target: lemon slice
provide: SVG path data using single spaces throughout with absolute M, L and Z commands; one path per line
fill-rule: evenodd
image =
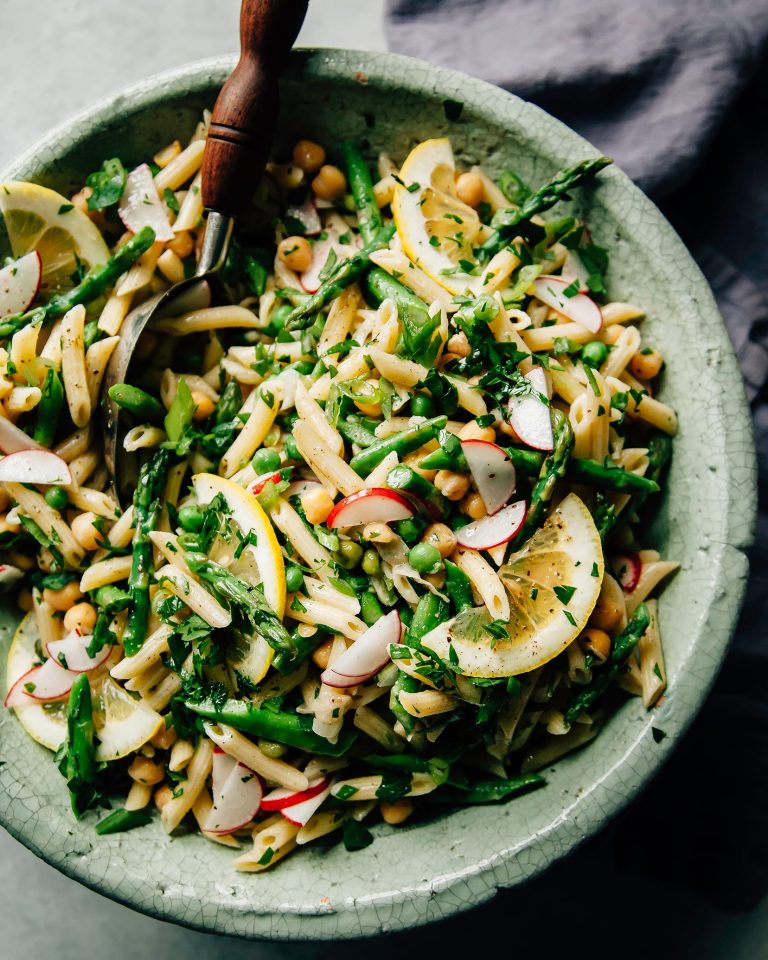
M 57 750 L 65 740 L 67 733 L 67 700 L 49 704 L 31 704 L 14 708 L 15 714 L 24 729 L 38 743 L 51 750 Z M 24 674 L 40 661 L 40 639 L 34 614 L 29 612 L 21 622 L 13 638 L 7 657 L 7 686 L 8 690 Z
M 100 709 L 96 715 L 98 745 L 96 749 L 96 758 L 99 762 L 116 760 L 129 755 L 139 749 L 158 732 L 164 724 L 164 718 L 153 709 L 134 697 L 109 677 L 106 677 L 101 690 Z M 98 719 L 101 715 L 104 724 L 99 726 Z
M 482 224 L 475 210 L 460 201 L 455 193 L 455 163 L 449 139 L 429 139 L 416 146 L 407 157 L 400 171 L 401 185 L 396 186 L 392 206 L 395 224 L 405 252 L 409 259 L 442 286 L 453 293 L 480 292 L 481 277 L 468 275 L 461 266 L 463 261 L 474 262 L 473 248 L 481 242 Z
M 532 671 L 563 652 L 584 628 L 598 598 L 604 572 L 602 545 L 591 514 L 578 496 L 569 493 L 521 551 L 513 554 L 498 572 L 510 597 L 510 619 L 507 625 L 508 638 L 498 638 L 496 629 L 486 630 L 491 617 L 485 608 L 469 610 L 431 631 L 421 642 L 448 660 L 451 645 L 458 656 L 460 671 L 469 676 L 489 678 L 510 676 Z
M 71 204 L 69 200 L 55 191 L 36 184 L 17 181 L 10 181 L 0 185 L 0 207 L 14 257 L 19 258 L 33 250 L 38 250 L 42 261 L 42 275 L 40 295 L 44 300 L 75 285 L 71 278 L 78 268 L 78 260 L 86 269 L 108 262 L 110 252 L 99 230 L 86 214 Z
M 239 558 L 226 565 L 231 571 L 248 582 L 261 585 L 267 602 L 281 620 L 285 612 L 286 594 L 285 569 L 282 553 L 271 522 L 255 497 L 232 481 L 212 474 L 199 474 L 192 479 L 199 504 L 207 504 L 219 494 L 223 497 L 230 512 L 231 519 L 243 535 L 253 534 L 252 542 L 247 544 Z M 231 667 L 245 676 L 251 684 L 258 684 L 267 672 L 274 656 L 274 649 L 260 636 L 238 639 L 235 655 L 229 659 Z M 227 558 L 213 557 L 219 562 Z

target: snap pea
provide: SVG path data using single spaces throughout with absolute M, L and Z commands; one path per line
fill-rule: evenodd
M 478 781 L 465 788 L 447 787 L 438 791 L 434 797 L 435 801 L 470 804 L 477 804 L 498 802 L 528 789 L 544 785 L 546 781 L 542 776 L 536 773 L 529 773 L 506 779 L 498 779 L 483 781 Z
M 414 469 L 406 464 L 399 464 L 391 469 L 387 476 L 386 484 L 389 488 L 399 491 L 405 491 L 419 497 L 436 517 L 442 517 L 447 510 L 446 500 L 433 483 L 426 479 Z
M 111 616 L 128 608 L 131 603 L 131 597 L 130 593 L 115 586 L 110 584 L 98 588 L 94 593 L 94 600 L 97 606 L 105 613 Z
M 360 233 L 365 243 L 369 243 L 374 240 L 383 225 L 383 220 L 377 203 L 369 170 L 356 145 L 348 141 L 341 143 L 341 151 L 347 170 L 347 179 L 354 202 L 358 212 Z
M 117 809 L 104 818 L 95 825 L 95 830 L 98 835 L 105 835 L 127 831 L 149 824 L 153 817 L 145 810 L 133 810 Z
M 337 757 L 344 755 L 349 750 L 356 739 L 356 734 L 351 731 L 342 731 L 337 742 L 332 744 L 312 731 L 312 717 L 256 707 L 247 701 L 229 700 L 220 705 L 210 700 L 204 700 L 199 702 L 186 701 L 186 706 L 195 713 L 207 718 L 230 726 L 246 734 L 271 740 L 299 749 L 326 756 Z
M 426 470 L 437 470 L 468 471 L 468 465 L 461 446 L 461 442 L 456 435 L 447 430 L 442 430 L 437 434 L 438 449 L 426 455 L 419 463 L 420 468 Z
M 351 443 L 354 443 L 363 448 L 367 448 L 378 442 L 375 434 L 368 430 L 359 423 L 347 419 L 341 420 L 337 423 L 337 429 L 344 439 Z
M 434 362 L 437 332 L 440 324 L 440 313 L 430 316 L 427 306 L 420 297 L 380 267 L 373 267 L 366 276 L 366 285 L 369 294 L 377 304 L 388 298 L 394 301 L 402 327 L 402 333 L 395 350 L 397 355 L 430 365 Z
M 377 622 L 384 614 L 376 594 L 367 590 L 362 595 L 360 599 L 361 609 L 360 614 L 361 618 L 366 625 L 370 626 Z
M 120 408 L 125 410 L 142 420 L 160 420 L 166 413 L 162 405 L 157 399 L 138 387 L 124 383 L 119 383 L 109 388 L 108 392 L 109 396 Z
M 444 562 L 446 574 L 444 589 L 455 609 L 457 615 L 467 608 L 474 606 L 470 580 L 467 576 L 455 563 L 446 559 Z
M 393 714 L 403 727 L 407 734 L 413 733 L 416 725 L 416 718 L 407 712 L 400 703 L 399 696 L 401 692 L 418 692 L 422 687 L 421 683 L 415 678 L 399 670 L 398 676 L 390 691 L 389 707 Z
M 647 629 L 650 622 L 650 617 L 645 603 L 641 603 L 634 612 L 624 630 L 613 641 L 611 651 L 606 665 L 587 686 L 583 688 L 571 701 L 564 714 L 565 723 L 570 724 L 574 723 L 584 711 L 589 709 L 614 681 L 623 668 L 627 658 Z
M 436 432 L 444 427 L 447 422 L 447 416 L 439 416 L 380 440 L 355 455 L 350 462 L 351 468 L 365 478 L 392 450 L 402 456 L 417 449 L 435 437 Z
M 36 421 L 33 433 L 33 438 L 36 443 L 46 447 L 51 447 L 54 441 L 64 401 L 64 389 L 60 378 L 57 372 L 50 367 L 46 373 L 41 393 L 41 398 L 36 410 Z
M 408 635 L 410 639 L 419 641 L 428 633 L 448 618 L 448 605 L 445 601 L 430 592 L 421 597 L 418 603 L 411 623 L 408 629 Z

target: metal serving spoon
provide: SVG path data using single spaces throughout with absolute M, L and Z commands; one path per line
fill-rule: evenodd
M 270 151 L 277 123 L 279 102 L 278 80 L 306 14 L 308 0 L 242 0 L 240 20 L 240 59 L 222 89 L 213 110 L 202 166 L 202 199 L 208 214 L 200 257 L 195 275 L 148 299 L 128 314 L 121 327 L 120 340 L 109 361 L 102 384 L 102 406 L 104 417 L 104 455 L 118 501 L 123 503 L 129 493 L 131 475 L 122 446 L 121 410 L 108 394 L 110 386 L 124 382 L 140 335 L 152 320 L 175 315 L 209 305 L 212 294 L 210 282 L 226 258 L 235 218 L 249 203 L 262 176 Z

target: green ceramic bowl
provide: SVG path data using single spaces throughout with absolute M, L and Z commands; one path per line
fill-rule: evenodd
M 193 835 L 169 839 L 157 823 L 124 835 L 97 837 L 90 817 L 76 824 L 69 811 L 65 786 L 48 753 L 29 740 L 11 715 L 0 710 L 0 820 L 10 833 L 59 870 L 106 895 L 159 918 L 242 937 L 291 939 L 346 938 L 402 929 L 435 920 L 490 899 L 496 890 L 526 881 L 594 833 L 636 795 L 665 760 L 695 716 L 714 679 L 729 642 L 744 591 L 755 506 L 755 466 L 748 409 L 733 351 L 707 284 L 678 237 L 652 203 L 615 167 L 600 175 L 600 187 L 582 193 L 577 202 L 599 243 L 611 249 L 611 296 L 644 304 L 649 314 L 642 328 L 668 361 L 662 396 L 679 410 L 681 425 L 666 495 L 648 538 L 667 556 L 681 560 L 682 568 L 664 591 L 660 609 L 670 686 L 662 706 L 648 715 L 637 700 L 628 701 L 589 748 L 559 763 L 543 789 L 504 805 L 463 809 L 424 826 L 375 829 L 376 842 L 363 851 L 307 849 L 264 875 L 236 874 L 228 851 Z M 510 165 L 535 185 L 568 163 L 596 154 L 594 148 L 540 109 L 483 82 L 404 57 L 337 50 L 294 52 L 283 90 L 279 151 L 304 135 L 330 146 L 347 136 L 362 142 L 372 156 L 382 148 L 401 159 L 413 143 L 428 137 L 450 136 L 461 162 L 479 162 L 495 173 Z M 142 82 L 66 123 L 4 172 L 4 176 L 36 180 L 68 194 L 106 157 L 118 155 L 128 164 L 144 159 L 169 139 L 190 133 L 203 108 L 209 107 L 234 62 L 227 59 L 194 64 Z M 0 637 L 0 655 L 4 654 L 17 615 L 5 606 Z M 656 744 L 651 727 L 664 729 L 667 738 Z

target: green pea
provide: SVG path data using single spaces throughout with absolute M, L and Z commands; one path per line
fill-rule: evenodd
M 203 513 L 199 507 L 195 505 L 188 505 L 181 508 L 178 513 L 179 524 L 184 531 L 190 533 L 197 533 L 202 529 L 204 518 Z
M 377 622 L 384 614 L 376 594 L 371 592 L 365 592 L 360 596 L 361 611 L 360 615 L 363 622 L 370 626 Z
M 438 549 L 430 544 L 422 543 L 417 543 L 409 552 L 408 558 L 411 566 L 419 573 L 437 573 L 443 566 L 443 562 L 442 557 Z
M 353 541 L 343 541 L 335 555 L 337 562 L 345 569 L 349 570 L 358 565 L 363 555 L 363 548 L 357 543 Z
M 378 552 L 374 549 L 369 548 L 363 553 L 362 568 L 365 573 L 370 576 L 376 576 L 380 570 L 380 564 Z
M 54 509 L 60 511 L 64 509 L 70 501 L 67 493 L 61 486 L 51 486 L 46 492 L 44 497 L 47 504 Z
M 302 462 L 303 458 L 297 446 L 293 437 L 289 436 L 284 440 L 284 449 L 287 456 L 290 460 Z
M 300 567 L 294 564 L 288 564 L 285 574 L 286 580 L 286 589 L 290 592 L 295 592 L 301 589 L 304 583 L 304 576 Z
M 598 367 L 604 362 L 608 355 L 608 346 L 600 341 L 591 341 L 582 347 L 581 357 L 582 361 L 592 367 Z
M 413 416 L 422 416 L 428 418 L 435 416 L 435 408 L 431 397 L 424 394 L 415 394 L 411 399 L 410 405 L 411 407 L 411 412 Z
M 262 738 L 258 738 L 258 747 L 265 755 L 271 758 L 279 758 L 285 754 L 288 749 L 285 745 Z
M 398 534 L 408 545 L 418 540 L 424 527 L 415 519 L 405 519 L 395 524 L 395 529 Z
M 257 474 L 261 474 L 278 470 L 281 463 L 280 456 L 275 450 L 264 447 L 256 451 L 252 459 L 252 465 Z

